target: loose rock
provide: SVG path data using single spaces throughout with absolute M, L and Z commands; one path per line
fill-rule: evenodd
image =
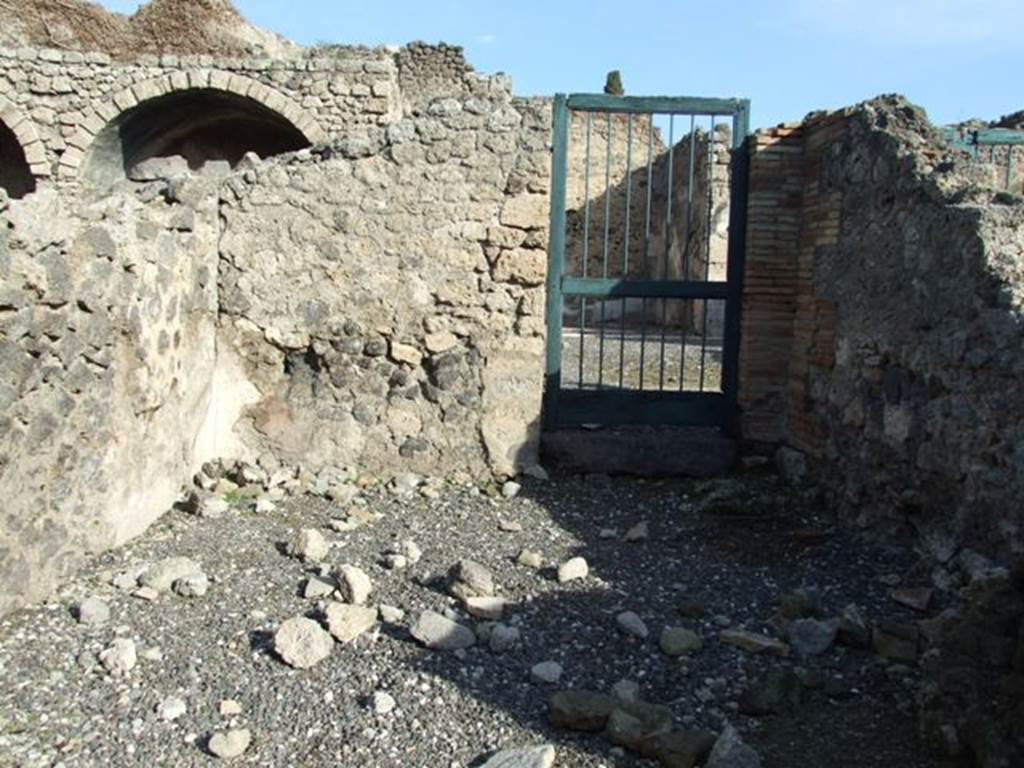
M 377 691 L 372 695 L 371 703 L 374 713 L 380 716 L 388 715 L 396 709 L 397 703 L 393 696 L 383 691 Z
M 556 749 L 552 745 L 537 746 L 539 747 L 504 750 L 491 757 L 481 768 L 551 768 L 555 765 Z
M 286 546 L 286 550 L 289 555 L 300 559 L 306 562 L 316 563 L 325 559 L 329 553 L 330 547 L 320 532 L 314 529 L 301 529 L 295 533 Z
M 411 629 L 412 636 L 426 647 L 433 650 L 454 650 L 463 649 L 473 646 L 476 641 L 476 637 L 472 630 L 433 611 L 422 612 L 416 622 Z
M 75 613 L 78 622 L 83 625 L 95 627 L 104 625 L 110 620 L 110 609 L 107 603 L 100 598 L 90 597 L 82 601 L 76 608 Z
M 659 646 L 663 653 L 670 656 L 680 656 L 689 655 L 699 652 L 703 646 L 700 636 L 690 629 L 678 627 L 664 627 L 659 640 Z
M 348 644 L 376 625 L 378 617 L 378 609 L 356 605 L 333 603 L 327 606 L 325 613 L 328 629 L 333 636 L 340 642 Z
M 726 644 L 733 645 L 754 654 L 765 653 L 788 657 L 790 650 L 789 646 L 780 640 L 763 635 L 742 630 L 726 629 L 720 632 L 720 640 Z
M 543 568 L 543 558 L 540 553 L 532 550 L 524 549 L 519 554 L 517 558 L 517 563 L 522 566 L 536 570 Z
M 170 591 L 176 581 L 192 576 L 197 576 L 203 573 L 201 566 L 192 559 L 185 557 L 173 557 L 158 562 L 139 576 L 139 584 L 145 588 L 149 588 L 158 592 L 165 592 Z
M 215 734 L 209 739 L 208 748 L 211 754 L 222 759 L 232 759 L 240 756 L 247 750 L 251 743 L 251 732 L 247 729 L 237 729 Z
M 791 646 L 800 656 L 813 656 L 823 654 L 831 648 L 835 641 L 839 626 L 838 620 L 824 621 L 813 619 L 800 619 L 791 622 L 787 628 L 787 635 Z
M 761 768 L 762 764 L 760 757 L 755 750 L 744 742 L 732 725 L 727 724 L 717 741 L 707 761 L 706 768 Z
M 130 639 L 120 638 L 113 641 L 109 647 L 100 653 L 99 659 L 104 668 L 112 675 L 120 675 L 127 674 L 135 667 L 137 662 L 136 647 L 134 641 Z
M 584 731 L 602 731 L 616 706 L 614 699 L 602 693 L 581 689 L 575 689 L 555 693 L 550 701 L 549 719 L 553 725 L 573 730 Z
M 315 621 L 304 617 L 295 617 L 284 622 L 276 632 L 274 638 L 274 648 L 283 661 L 293 667 L 300 669 L 308 669 L 329 656 L 334 644 L 333 637 Z
M 338 591 L 343 601 L 356 605 L 362 605 L 367 602 L 373 590 L 372 582 L 367 574 L 359 568 L 351 565 L 344 565 L 334 573 L 338 584 Z
M 647 639 L 649 635 L 649 631 L 646 625 L 640 617 L 634 612 L 630 611 L 626 611 L 617 616 L 616 621 L 618 628 L 626 634 L 642 639 Z
M 575 557 L 561 564 L 558 569 L 558 582 L 565 583 L 575 580 L 585 579 L 589 573 L 589 567 L 587 561 L 581 557 Z
M 648 540 L 650 534 L 648 522 L 644 521 L 637 524 L 628 530 L 624 537 L 624 541 L 628 543 L 637 543 Z
M 448 592 L 452 595 L 463 600 L 473 597 L 488 597 L 494 595 L 494 586 L 493 577 L 489 569 L 477 562 L 470 560 L 462 560 L 452 567 L 449 576 Z
M 178 697 L 173 696 L 165 699 L 159 704 L 156 711 L 158 716 L 164 721 L 171 722 L 185 715 L 187 711 L 187 706 L 184 700 Z
M 500 621 L 504 614 L 506 603 L 505 598 L 495 597 L 470 597 L 465 602 L 466 610 L 472 617 L 493 621 Z
M 557 684 L 561 678 L 563 670 L 562 666 L 558 663 L 553 661 L 546 661 L 534 665 L 531 669 L 531 678 L 536 682 L 544 684 Z

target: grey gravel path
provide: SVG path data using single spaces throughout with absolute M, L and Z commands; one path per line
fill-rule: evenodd
M 718 642 L 718 630 L 726 624 L 779 635 L 769 622 L 782 592 L 810 584 L 820 587 L 827 616 L 856 601 L 871 618 L 917 618 L 887 597 L 894 576 L 914 584 L 916 560 L 901 546 L 862 543 L 835 527 L 814 501 L 790 497 L 768 475 L 740 482 L 652 482 L 567 477 L 545 482 L 527 480 L 520 495 L 508 501 L 473 488 L 447 486 L 438 499 L 395 497 L 382 488 L 366 491 L 358 502 L 381 518 L 348 534 L 333 533 L 328 523 L 345 511 L 322 499 L 301 495 L 264 514 L 237 510 L 216 521 L 173 510 L 139 541 L 99 558 L 49 603 L 0 620 L 0 766 L 205 766 L 218 762 L 205 748 L 211 734 L 231 728 L 249 728 L 253 741 L 234 766 L 471 766 L 499 748 L 550 743 L 558 748 L 557 766 L 652 765 L 613 750 L 602 736 L 556 731 L 545 722 L 547 699 L 560 687 L 607 689 L 623 677 L 639 681 L 645 699 L 670 705 L 678 724 L 720 730 L 726 718 L 735 723 L 771 766 L 931 766 L 919 753 L 911 712 L 916 669 L 840 648 L 806 662 L 755 656 Z M 317 601 L 301 597 L 302 584 L 317 568 L 285 555 L 284 544 L 298 528 L 318 528 L 333 545 L 326 563 L 359 565 L 371 576 L 375 590 L 372 601 L 405 609 L 407 618 L 343 646 L 310 670 L 287 667 L 272 651 L 272 634 L 281 621 L 303 613 L 317 618 Z M 444 576 L 455 562 L 467 556 L 491 568 L 500 595 L 512 602 L 506 622 L 522 630 L 522 645 L 499 656 L 482 643 L 459 653 L 427 651 L 409 637 L 408 627 L 419 611 L 458 608 L 444 593 Z M 805 666 L 832 681 L 795 715 L 750 719 L 734 711 L 739 690 L 755 675 L 776 665 Z M 149 603 L 108 584 L 111 575 L 133 564 L 183 555 L 198 561 L 213 581 L 206 596 L 186 599 L 168 593 Z M 707 615 L 689 624 L 703 639 L 703 651 L 690 658 L 670 658 L 657 648 L 662 627 L 685 623 L 676 609 L 683 599 L 704 604 Z M 95 660 L 114 638 L 134 639 L 140 659 L 128 676 L 112 678 Z M 71 607 L 91 595 L 108 601 L 112 618 L 100 627 L 77 623 Z M 383 554 L 410 537 L 424 550 L 421 562 L 404 570 L 386 570 Z M 556 565 L 579 554 L 589 561 L 589 577 L 559 585 Z M 617 630 L 616 617 L 626 610 L 635 612 L 652 631 L 645 641 Z M 530 669 L 545 660 L 559 662 L 564 671 L 558 687 L 532 681 Z M 171 696 L 184 700 L 187 712 L 169 723 L 158 716 L 158 707 Z M 524 547 L 541 552 L 546 566 L 538 572 L 515 562 Z M 620 537 L 642 520 L 649 522 L 650 538 L 627 545 Z M 222 700 L 237 700 L 242 714 L 220 715 Z

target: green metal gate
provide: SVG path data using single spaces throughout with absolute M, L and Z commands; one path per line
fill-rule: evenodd
M 548 334 L 544 424 L 548 430 L 589 425 L 656 425 L 733 427 L 736 409 L 739 321 L 747 188 L 746 138 L 749 131 L 749 101 L 736 99 L 676 98 L 562 94 L 555 96 L 547 312 Z

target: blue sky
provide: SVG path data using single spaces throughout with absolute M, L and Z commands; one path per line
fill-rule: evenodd
M 627 93 L 641 95 L 745 96 L 753 100 L 753 125 L 760 126 L 800 119 L 811 110 L 843 106 L 883 93 L 900 92 L 927 109 L 933 121 L 942 124 L 974 117 L 992 118 L 1024 108 L 1020 74 L 1024 63 L 1024 0 L 778 0 L 774 2 L 662 0 L 546 0 L 395 0 L 357 3 L 346 0 L 236 0 L 236 6 L 250 21 L 302 43 L 331 42 L 372 45 L 423 40 L 464 45 L 469 60 L 479 71 L 511 73 L 517 95 L 601 91 L 608 69 L 621 69 Z M 131 13 L 139 6 L 138 0 L 101 0 L 111 10 Z

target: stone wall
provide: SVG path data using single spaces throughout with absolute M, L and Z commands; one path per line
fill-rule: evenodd
M 235 349 L 261 398 L 247 410 L 240 427 L 249 443 L 309 466 L 350 464 L 381 473 L 403 467 L 434 474 L 512 474 L 535 463 L 543 364 L 545 246 L 547 157 L 550 111 L 527 103 L 514 104 L 503 81 L 492 81 L 490 90 L 439 100 L 380 131 L 357 132 L 339 139 L 339 151 L 265 164 L 245 174 L 224 198 L 221 250 L 221 345 Z
M 117 545 L 140 533 L 178 498 L 181 484 L 205 450 L 215 454 L 216 447 L 196 444 L 207 410 L 214 355 L 218 221 L 215 196 L 205 193 L 190 207 L 160 198 L 147 203 L 123 195 L 72 211 L 54 191 L 43 191 L 19 201 L 0 202 L 0 440 L 0 482 L 5 500 L 0 517 L 0 612 L 44 595 L 88 553 Z
M 747 437 L 796 447 L 830 478 L 842 505 L 864 523 L 907 519 L 936 541 L 976 547 L 1005 556 L 1024 552 L 1023 518 L 1006 501 L 1024 488 L 1020 389 L 1013 384 L 1024 368 L 1021 315 L 1024 280 L 1024 205 L 979 184 L 980 174 L 963 158 L 949 151 L 921 114 L 900 100 L 879 100 L 842 112 L 812 117 L 801 126 L 776 129 L 755 139 L 744 321 L 743 402 Z
M 163 57 L 113 65 L 105 56 L 28 50 L 0 56 L 0 77 L 10 98 L 0 103 L 0 115 L 22 148 L 40 190 L 14 202 L 3 196 L 0 230 L 0 412 L 0 486 L 10 501 L 0 520 L 0 612 L 46 594 L 87 553 L 116 545 L 141 532 L 176 500 L 196 467 L 211 457 L 255 458 L 267 451 L 308 468 L 349 465 L 385 475 L 411 469 L 438 475 L 512 475 L 536 464 L 543 366 L 543 306 L 548 208 L 550 102 L 513 99 L 509 78 L 475 76 L 455 48 L 421 46 L 400 50 L 326 49 L 301 59 L 273 63 Z M 180 121 L 158 117 L 169 96 L 195 98 L 213 93 L 253 103 L 273 120 L 285 120 L 314 146 L 265 159 L 251 153 L 239 162 L 190 162 L 164 155 L 180 146 L 159 135 L 175 131 Z M 104 160 L 106 137 L 124 135 L 128 125 L 159 150 L 95 184 L 89 164 Z M 245 133 L 231 150 L 241 157 L 252 134 Z M 128 123 L 154 104 L 143 123 Z

